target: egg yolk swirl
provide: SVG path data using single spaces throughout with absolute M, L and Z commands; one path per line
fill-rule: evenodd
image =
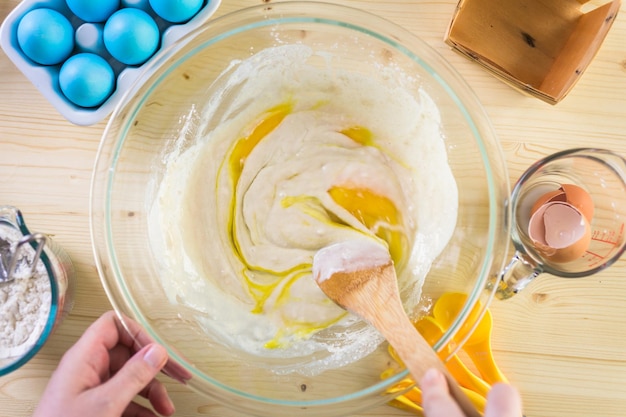
M 228 224 L 228 231 L 232 250 L 243 266 L 242 274 L 247 290 L 255 303 L 252 313 L 261 314 L 265 311 L 269 298 L 273 299 L 273 306 L 278 307 L 294 300 L 290 291 L 291 285 L 303 276 L 311 274 L 312 263 L 303 263 L 286 270 L 269 270 L 249 262 L 245 255 L 238 237 L 240 225 L 236 220 L 238 207 L 236 192 L 247 159 L 263 139 L 273 132 L 292 111 L 292 104 L 286 103 L 270 109 L 264 114 L 259 119 L 247 133 L 234 142 L 229 152 L 227 160 L 228 172 L 232 185 Z M 345 210 L 373 234 L 387 243 L 392 257 L 396 265 L 401 265 L 407 243 L 401 227 L 403 220 L 400 212 L 392 200 L 375 190 L 359 185 L 351 184 L 350 181 L 331 185 L 327 192 L 334 202 Z M 280 203 L 285 207 L 296 206 L 309 216 L 337 228 L 351 227 L 327 211 L 316 196 L 285 196 Z M 298 338 L 304 338 L 317 331 L 333 324 L 343 318 L 344 314 L 326 321 L 317 322 L 303 321 L 291 318 L 285 323 L 290 332 Z M 376 146 L 375 138 L 370 130 L 361 126 L 350 126 L 338 132 L 361 146 Z M 281 329 L 273 340 L 266 343 L 266 348 L 281 348 L 284 330 Z

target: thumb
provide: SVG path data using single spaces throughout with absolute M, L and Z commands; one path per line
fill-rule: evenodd
M 153 343 L 146 346 L 133 355 L 115 375 L 101 387 L 101 392 L 109 400 L 111 408 L 118 410 L 120 415 L 133 400 L 135 396 L 147 386 L 155 377 L 164 366 L 168 358 L 166 349 L 160 345 Z
M 494 385 L 488 394 L 488 400 L 485 412 L 485 417 L 520 417 L 522 414 L 522 404 L 520 394 L 513 386 L 503 383 L 499 383 Z
M 424 414 L 428 417 L 462 417 L 463 415 L 459 407 L 449 394 L 448 386 L 444 375 L 436 369 L 430 368 L 424 375 L 420 382 L 420 387 L 422 391 L 422 405 L 424 410 Z

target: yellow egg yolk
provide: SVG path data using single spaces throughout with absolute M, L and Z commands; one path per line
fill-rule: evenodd
M 289 104 L 282 104 L 271 109 L 265 114 L 258 124 L 254 126 L 249 134 L 237 140 L 230 156 L 230 170 L 232 181 L 236 184 L 242 172 L 246 159 L 254 149 L 259 142 L 276 128 L 291 111 L 293 107 Z
M 401 216 L 393 202 L 388 198 L 373 191 L 366 188 L 349 186 L 334 186 L 328 191 L 333 200 L 349 212 L 364 225 L 382 239 L 387 242 L 392 258 L 397 265 L 402 261 L 403 245 L 403 234 L 393 229 L 401 224 Z
M 368 129 L 364 127 L 360 126 L 352 126 L 339 132 L 348 137 L 354 141 L 362 145 L 367 146 L 374 146 L 374 140 L 373 133 Z

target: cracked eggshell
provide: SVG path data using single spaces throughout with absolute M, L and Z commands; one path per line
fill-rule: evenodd
M 556 263 L 563 263 L 573 261 L 581 257 L 588 248 L 591 241 L 591 229 L 586 217 L 572 204 L 560 201 L 550 201 L 539 207 L 531 217 L 529 224 L 528 233 L 537 251 L 546 259 Z
M 594 213 L 594 204 L 591 195 L 581 187 L 573 184 L 563 184 L 556 190 L 548 192 L 539 197 L 533 205 L 530 211 L 531 216 L 542 206 L 547 203 L 557 201 L 566 202 L 577 208 L 585 217 L 590 224 Z
M 566 197 L 564 192 L 560 187 L 559 189 L 552 191 L 546 193 L 539 197 L 532 207 L 530 213 L 531 216 L 543 205 L 549 202 L 554 201 L 561 201 L 566 202 Z
M 585 217 L 590 224 L 594 213 L 594 205 L 593 200 L 590 194 L 582 188 L 573 184 L 562 184 L 560 188 L 565 194 L 567 202 L 577 208 Z

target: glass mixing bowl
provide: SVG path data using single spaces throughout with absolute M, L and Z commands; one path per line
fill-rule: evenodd
M 168 372 L 202 394 L 243 412 L 261 416 L 318 416 L 347 415 L 388 401 L 395 396 L 386 390 L 407 376 L 406 370 L 381 379 L 382 372 L 393 365 L 385 343 L 376 344 L 373 350 L 360 359 L 316 373 L 302 367 L 276 349 L 270 358 L 237 351 L 208 332 L 198 311 L 174 298 L 163 284 L 169 273 L 154 245 L 150 213 L 156 187 L 163 178 L 168 160 L 222 125 L 223 108 L 233 105 L 239 86 L 223 87 L 223 80 L 233 76 L 244 63 L 259 62 L 270 68 L 277 56 L 262 54 L 268 48 L 299 45 L 312 52 L 305 64 L 335 74 L 357 74 L 382 85 L 395 84 L 418 101 L 429 96 L 439 109 L 439 126 L 451 172 L 458 188 L 458 214 L 451 238 L 427 273 L 416 312 L 426 313 L 435 299 L 445 292 L 462 292 L 469 295 L 454 322 L 434 347 L 440 350 L 463 325 L 471 326 L 477 317 L 469 313 L 479 304 L 483 312 L 491 299 L 494 286 L 489 284 L 501 271 L 509 241 L 508 208 L 509 185 L 503 158 L 487 116 L 470 88 L 445 60 L 417 37 L 388 21 L 359 10 L 324 3 L 288 2 L 244 9 L 205 24 L 162 51 L 126 95 L 111 118 L 103 136 L 93 174 L 91 202 L 91 233 L 98 270 L 110 301 L 118 312 L 137 321 L 153 338 L 168 349 L 171 360 Z M 218 238 L 209 230 L 204 230 L 202 221 L 191 214 L 185 221 L 208 242 Z M 248 102 L 270 104 L 271 99 L 261 94 Z M 202 211 L 216 214 L 216 208 L 207 204 Z M 332 92 L 314 92 L 328 95 L 321 103 L 333 100 Z M 324 353 L 316 352 L 318 362 L 324 362 Z M 342 351 L 340 336 L 338 340 L 336 350 Z M 205 117 L 210 106 L 212 117 Z M 210 191 L 214 183 L 205 184 Z

